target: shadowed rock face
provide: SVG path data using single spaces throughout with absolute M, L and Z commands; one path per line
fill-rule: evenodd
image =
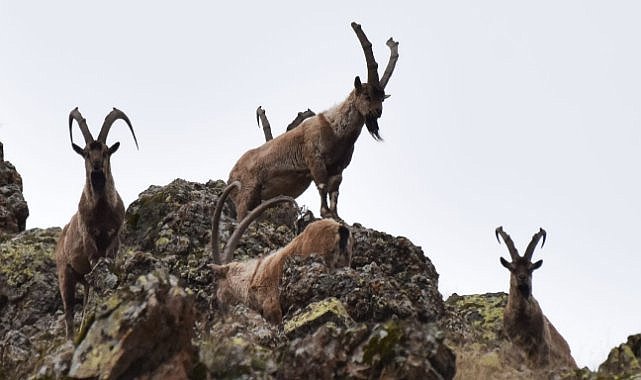
M 281 326 L 274 326 L 243 304 L 221 310 L 215 302 L 216 280 L 205 264 L 212 263 L 208 247 L 213 206 L 225 184 L 219 181 L 202 184 L 177 180 L 166 186 L 151 186 L 129 207 L 122 237 L 123 244 L 114 265 L 102 263 L 96 270 L 102 272 L 114 271 L 114 275 L 93 273 L 87 277 L 97 286 L 91 293 L 85 326 L 75 339 L 77 346 L 64 340 L 64 327 L 52 256 L 59 229 L 30 231 L 0 245 L 2 252 L 11 252 L 13 264 L 0 273 L 7 290 L 0 317 L 4 355 L 0 355 L 0 378 L 35 378 L 90 377 L 100 373 L 106 378 L 124 378 L 130 375 L 145 378 L 270 378 L 365 376 L 371 378 L 451 378 L 454 373 L 454 355 L 443 343 L 443 334 L 435 323 L 445 311 L 437 287 L 438 275 L 421 250 L 406 239 L 394 237 L 356 225 L 350 228 L 355 238 L 353 266 L 331 273 L 314 257 L 286 264 L 281 301 L 287 313 Z M 242 260 L 266 254 L 287 244 L 295 236 L 297 211 L 279 209 L 249 227 L 233 259 Z M 223 212 L 220 241 L 224 245 L 236 225 L 227 207 Z M 81 310 L 80 290 L 75 322 L 80 326 Z
M 438 322 L 447 336 L 446 342 L 455 352 L 457 359 L 457 371 L 456 378 L 461 379 L 473 378 L 488 379 L 552 379 L 579 380 L 632 379 L 641 378 L 641 335 L 637 334 L 629 337 L 627 342 L 613 349 L 606 360 L 595 373 L 587 368 L 575 369 L 549 367 L 545 368 L 537 368 L 528 361 L 527 353 L 510 342 L 503 330 L 503 311 L 507 303 L 508 294 L 504 293 L 487 293 L 461 296 L 454 294 L 447 299 L 445 317 Z
M 221 180 L 204 184 L 176 180 L 166 186 L 151 186 L 129 207 L 122 237 L 124 243 L 114 265 L 104 262 L 88 277 L 96 287 L 91 293 L 85 325 L 73 343 L 65 340 L 62 309 L 52 256 L 60 228 L 28 230 L 0 244 L 0 339 L 0 379 L 55 379 L 101 375 L 105 378 L 183 379 L 232 378 L 403 378 L 449 379 L 454 376 L 480 378 L 515 379 L 592 379 L 639 373 L 638 364 L 641 352 L 638 334 L 614 350 L 598 374 L 585 369 L 569 372 L 539 371 L 528 368 L 504 338 L 501 328 L 502 313 L 507 297 L 504 293 L 451 297 L 445 304 L 438 291 L 438 273 L 421 249 L 405 238 L 392 236 L 357 225 L 350 227 L 355 240 L 352 266 L 330 272 L 319 257 L 291 258 L 285 265 L 281 288 L 282 326 L 274 326 L 246 306 L 236 305 L 223 312 L 215 302 L 216 280 L 205 264 L 212 263 L 208 247 L 212 207 L 225 185 Z M 243 260 L 263 255 L 283 246 L 295 236 L 296 226 L 291 210 L 279 211 L 249 227 L 234 257 Z M 236 225 L 227 209 L 223 211 L 220 243 L 224 245 Z M 74 321 L 80 326 L 82 286 Z
M 28 206 L 22 194 L 23 188 L 21 176 L 10 162 L 4 160 L 3 144 L 0 141 L 0 241 L 11 235 L 24 231 L 26 226 L 26 220 L 29 214 Z

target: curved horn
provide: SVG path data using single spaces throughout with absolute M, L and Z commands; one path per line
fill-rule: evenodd
M 515 247 L 514 243 L 511 238 L 508 234 L 504 232 L 502 226 L 498 226 L 500 227 L 496 228 L 495 233 L 496 237 L 500 244 L 499 234 L 502 237 L 507 247 L 511 257 L 514 262 L 519 257 L 517 249 Z
M 78 110 L 78 106 L 70 112 L 69 117 L 69 132 L 72 145 L 73 145 L 73 141 L 72 130 L 73 120 L 76 120 L 79 126 L 84 138 L 86 144 L 90 144 L 94 140 L 88 128 L 86 121 Z
M 249 225 L 268 208 L 277 203 L 284 202 L 290 202 L 296 205 L 295 201 L 292 197 L 286 196 L 277 196 L 262 203 L 248 214 L 240 223 L 228 241 L 223 253 L 223 264 L 230 262 L 234 251 L 238 245 L 241 237 Z
M 220 256 L 218 243 L 219 235 L 219 226 L 220 218 L 223 206 L 230 192 L 235 188 L 240 190 L 242 184 L 238 181 L 234 181 L 225 188 L 220 196 L 217 201 L 212 220 L 211 246 L 213 259 L 216 264 L 221 264 L 221 260 Z
M 114 107 L 112 111 L 107 115 L 104 121 L 99 135 L 97 140 L 102 142 L 106 144 L 106 140 L 111 127 L 113 123 L 119 119 L 124 120 L 127 124 L 133 136 L 135 143 L 137 149 L 139 149 L 136 137 L 133 128 L 129 119 L 124 112 L 119 110 Z
M 367 38 L 365 34 L 362 30 L 361 25 L 355 22 L 352 22 L 351 25 L 357 36 L 361 45 L 365 55 L 368 73 L 368 78 L 367 83 L 371 85 L 380 85 L 377 69 L 378 69 L 378 65 L 375 60 L 372 50 L 372 44 Z
M 544 229 L 540 228 L 540 230 L 534 235 L 533 236 L 531 241 L 527 247 L 524 256 L 527 260 L 531 260 L 532 257 L 535 249 L 540 239 L 542 238 L 542 240 L 541 249 L 544 246 L 546 238 L 546 232 Z
M 380 81 L 380 85 L 385 88 L 395 68 L 395 66 L 399 56 L 398 51 L 398 47 L 399 43 L 394 41 L 391 37 L 386 43 L 390 50 L 390 58 L 384 73 Z

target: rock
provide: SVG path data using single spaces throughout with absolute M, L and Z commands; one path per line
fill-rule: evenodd
M 401 318 L 415 318 L 422 322 L 433 322 L 444 314 L 444 305 L 438 289 L 438 276 L 432 264 L 419 247 L 414 246 L 406 239 L 401 237 L 397 238 L 356 225 L 350 227 L 355 240 L 351 267 L 329 273 L 320 259 L 314 257 L 302 258 L 297 257 L 291 258 L 285 266 L 281 288 L 281 307 L 286 314 L 289 309 L 301 309 L 311 302 L 317 302 L 329 297 L 336 297 L 342 302 L 350 315 L 357 321 L 384 321 L 394 316 Z
M 616 347 L 611 350 L 606 361 L 599 366 L 598 374 L 605 375 L 616 376 L 620 378 L 625 378 L 637 376 L 641 380 L 641 334 L 638 334 L 629 336 L 626 342 Z
M 272 325 L 259 314 L 243 305 L 223 308 L 215 302 L 216 280 L 206 264 L 213 263 L 209 248 L 212 208 L 225 185 L 222 180 L 203 184 L 176 180 L 166 186 L 152 186 L 129 206 L 120 250 L 113 263 L 103 262 L 87 277 L 95 287 L 90 296 L 85 328 L 78 332 L 76 348 L 64 338 L 63 314 L 52 255 L 60 229 L 28 231 L 1 244 L 3 254 L 8 248 L 10 263 L 0 263 L 0 280 L 6 284 L 6 297 L 0 314 L 1 350 L 16 354 L 0 356 L 0 378 L 19 379 L 30 378 L 41 379 L 95 376 L 101 372 L 101 378 L 137 376 L 141 378 L 317 378 L 340 377 L 393 378 L 453 378 L 455 358 L 443 341 L 444 334 L 437 324 L 447 314 L 438 288 L 438 274 L 422 250 L 406 239 L 371 230 L 357 224 L 350 227 L 355 239 L 353 263 L 350 267 L 330 272 L 319 257 L 293 258 L 286 263 L 281 284 L 281 305 L 285 314 L 282 326 Z M 296 227 L 292 219 L 298 210 L 283 208 L 252 224 L 245 233 L 234 255 L 235 261 L 259 257 L 282 247 L 294 238 Z M 223 247 L 236 225 L 231 208 L 224 207 L 220 241 Z M 75 312 L 77 328 L 80 324 L 82 290 L 81 285 Z M 138 358 L 145 363 L 135 375 L 129 358 Z M 185 335 L 189 328 L 174 329 L 193 321 L 193 335 Z M 192 316 L 186 311 L 193 305 Z
M 345 378 L 444 379 L 452 379 L 455 372 L 455 356 L 442 342 L 442 335 L 434 324 L 423 325 L 415 321 L 402 321 L 393 319 L 385 323 L 372 325 L 360 324 L 354 327 L 342 328 L 330 322 L 323 325 L 308 335 L 290 342 L 284 354 L 286 366 L 279 367 L 278 378 Z
M 153 379 L 173 378 L 178 379 L 186 379 L 191 371 L 195 351 L 191 344 L 195 319 L 192 296 L 188 292 L 177 286 L 177 279 L 160 272 L 140 277 L 134 286 L 130 287 L 128 292 L 119 292 L 102 305 L 84 337 L 74 352 L 68 375 L 73 378 L 99 377 L 106 379 L 133 378 L 137 377 Z
M 26 378 L 39 363 L 43 356 L 57 349 L 64 341 L 64 328 L 60 320 L 62 305 L 58 291 L 56 271 L 53 257 L 56 241 L 61 231 L 60 228 L 32 229 L 24 232 L 0 244 L 1 259 L 0 264 L 0 275 L 6 296 L 5 304 L 0 311 L 0 352 L 5 352 L 0 358 L 0 379 L 5 370 L 5 376 L 12 374 L 15 379 Z
M 2 143 L 0 141 L 0 242 L 11 235 L 24 231 L 26 226 L 26 220 L 29 214 L 28 207 L 22 193 L 23 189 L 22 178 L 13 165 L 9 162 L 4 160 L 4 155 Z
M 284 324 L 284 333 L 290 339 L 307 335 L 310 331 L 314 331 L 323 324 L 330 323 L 342 328 L 346 328 L 354 325 L 354 322 L 345 309 L 342 303 L 337 299 L 331 296 L 331 298 L 310 304 L 303 309 L 299 310 L 295 315 Z

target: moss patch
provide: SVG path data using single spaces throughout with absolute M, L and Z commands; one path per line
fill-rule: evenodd
M 341 301 L 333 297 L 331 297 L 324 300 L 310 304 L 299 313 L 294 316 L 284 324 L 284 332 L 290 339 L 294 337 L 303 335 L 314 330 L 325 323 L 332 322 L 341 327 L 349 327 L 354 323 Z

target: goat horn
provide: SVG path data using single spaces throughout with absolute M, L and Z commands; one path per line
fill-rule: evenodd
M 377 68 L 378 70 L 378 65 L 375 60 L 372 50 L 372 44 L 367 38 L 365 34 L 362 30 L 361 25 L 355 22 L 352 22 L 351 25 L 357 36 L 364 52 L 368 71 L 368 77 L 367 84 L 378 86 L 380 83 Z
M 515 247 L 514 243 L 511 238 L 508 234 L 504 232 L 502 226 L 498 226 L 500 227 L 496 228 L 495 233 L 496 237 L 500 244 L 499 234 L 502 237 L 508 249 L 510 255 L 513 261 L 514 261 L 519 257 L 517 249 Z
M 223 206 L 230 192 L 235 188 L 239 190 L 241 189 L 241 183 L 238 181 L 234 181 L 225 188 L 220 196 L 217 201 L 212 220 L 211 246 L 213 259 L 216 264 L 221 265 L 221 260 L 219 250 L 218 242 L 219 236 L 219 226 L 220 218 Z
M 86 144 L 90 143 L 94 140 L 88 128 L 86 121 L 78 110 L 78 106 L 70 112 L 69 117 L 69 130 L 71 142 L 73 145 L 73 141 L 72 130 L 73 120 L 76 120 L 79 126 L 84 138 Z
M 395 66 L 399 56 L 398 51 L 398 47 L 399 43 L 394 41 L 392 38 L 389 38 L 386 44 L 390 49 L 390 58 L 381 80 L 380 81 L 380 85 L 385 88 L 395 68 Z
M 531 241 L 528 246 L 524 255 L 525 259 L 531 260 L 532 257 L 539 240 L 542 238 L 542 240 L 541 249 L 544 246 L 546 238 L 546 232 L 544 229 L 540 228 L 540 230 L 534 235 L 533 236 Z
M 292 197 L 286 196 L 277 196 L 262 203 L 249 213 L 240 223 L 228 241 L 223 253 L 223 264 L 230 263 L 233 253 L 238 245 L 241 237 L 249 225 L 257 218 L 268 208 L 277 203 L 284 202 L 290 202 L 296 206 L 296 202 Z
M 106 140 L 111 127 L 116 120 L 120 119 L 124 120 L 127 124 L 133 136 L 135 143 L 137 149 L 139 149 L 136 136 L 134 132 L 133 128 L 129 119 L 124 112 L 119 110 L 114 107 L 112 111 L 107 115 L 104 121 L 99 135 L 97 140 L 106 144 Z

